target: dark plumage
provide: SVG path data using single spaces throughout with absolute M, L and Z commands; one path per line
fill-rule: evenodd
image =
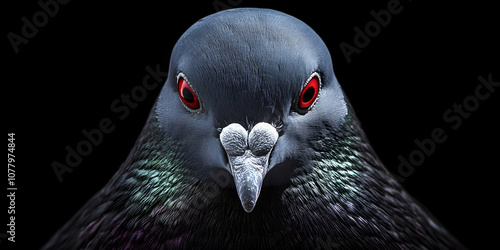
M 313 30 L 297 19 L 277 11 L 261 9 L 234 9 L 217 13 L 201 19 L 185 32 L 174 47 L 171 58 L 168 78 L 141 134 L 129 156 L 107 185 L 92 198 L 46 245 L 45 249 L 308 249 L 337 248 L 423 249 L 462 248 L 459 242 L 408 195 L 377 158 L 335 76 L 327 47 Z

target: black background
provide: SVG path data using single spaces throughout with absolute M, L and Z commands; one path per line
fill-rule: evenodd
M 177 40 L 187 28 L 199 19 L 217 11 L 211 0 L 196 2 L 149 1 L 128 3 L 106 3 L 95 1 L 71 1 L 60 8 L 27 44 L 21 44 L 17 55 L 6 37 L 9 32 L 21 34 L 22 16 L 30 19 L 41 9 L 36 1 L 5 1 L 2 5 L 3 81 L 6 113 L 4 120 L 7 132 L 16 132 L 16 244 L 1 238 L 0 248 L 28 246 L 38 249 L 96 192 L 106 183 L 124 160 L 133 145 L 162 86 L 147 93 L 147 97 L 122 121 L 111 110 L 109 105 L 123 94 L 129 94 L 132 88 L 141 84 L 148 64 L 153 68 L 159 63 L 166 72 L 171 49 Z M 401 0 L 402 12 L 392 16 L 390 23 L 358 54 L 348 64 L 339 47 L 340 42 L 353 43 L 355 25 L 363 29 L 373 18 L 369 11 L 387 9 L 388 1 L 348 2 L 291 1 L 284 3 L 244 0 L 222 1 L 240 7 L 261 7 L 279 10 L 301 19 L 315 30 L 330 48 L 337 77 L 353 105 L 373 146 L 388 169 L 396 174 L 399 154 L 407 159 L 411 151 L 418 149 L 413 140 L 430 138 L 432 129 L 443 128 L 447 136 L 404 183 L 407 190 L 429 209 L 454 235 L 470 248 L 482 248 L 496 243 L 498 212 L 497 204 L 498 196 L 497 176 L 499 164 L 498 104 L 500 88 L 486 100 L 480 102 L 479 107 L 454 131 L 442 118 L 444 112 L 474 93 L 480 75 L 486 78 L 492 73 L 493 80 L 500 81 L 498 57 L 498 15 L 493 4 L 478 3 L 468 4 Z M 51 167 L 53 161 L 64 162 L 67 144 L 72 147 L 85 138 L 80 131 L 98 128 L 101 118 L 110 118 L 116 127 L 112 133 L 105 135 L 102 143 L 59 183 Z M 7 205 L 4 201 L 5 207 L 0 209 L 2 225 L 8 223 Z M 8 230 L 1 226 L 0 235 Z

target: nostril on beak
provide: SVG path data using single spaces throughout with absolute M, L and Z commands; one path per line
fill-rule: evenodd
M 255 125 L 254 127 L 250 132 L 248 136 L 248 141 L 249 147 L 253 154 L 257 156 L 261 156 L 270 153 L 272 149 L 276 143 L 278 139 L 279 135 L 275 127 L 267 123 L 262 122 Z
M 263 181 L 268 169 L 269 163 L 269 157 L 274 146 L 278 139 L 278 133 L 274 127 L 270 124 L 261 122 L 254 126 L 249 134 L 241 125 L 234 123 L 229 125 L 222 129 L 220 136 L 220 141 L 226 152 L 229 161 L 231 172 L 234 178 L 237 192 L 244 210 L 249 213 L 253 210 L 259 197 Z

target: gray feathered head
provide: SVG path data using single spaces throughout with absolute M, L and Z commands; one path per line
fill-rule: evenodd
M 157 117 L 164 132 L 185 146 L 190 164 L 200 178 L 210 178 L 209 171 L 222 168 L 230 172 L 245 211 L 251 212 L 258 198 L 262 185 L 279 185 L 287 181 L 290 173 L 297 164 L 303 165 L 314 153 L 308 146 L 308 139 L 316 133 L 317 124 L 327 124 L 332 127 L 340 126 L 347 112 L 347 105 L 342 91 L 334 74 L 329 51 L 319 36 L 308 25 L 293 17 L 274 10 L 244 8 L 221 12 L 203 18 L 188 29 L 177 42 L 171 56 L 169 74 L 156 106 Z

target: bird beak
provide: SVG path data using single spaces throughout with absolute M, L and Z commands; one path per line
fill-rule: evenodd
M 254 209 L 256 202 L 259 196 L 263 180 L 268 170 L 269 162 L 269 157 L 274 146 L 278 139 L 279 135 L 275 128 L 270 124 L 262 122 L 255 125 L 250 132 L 246 130 L 239 124 L 233 123 L 223 128 L 220 134 L 220 141 L 225 150 L 228 157 L 231 172 L 235 181 L 237 192 L 245 211 L 249 213 Z

